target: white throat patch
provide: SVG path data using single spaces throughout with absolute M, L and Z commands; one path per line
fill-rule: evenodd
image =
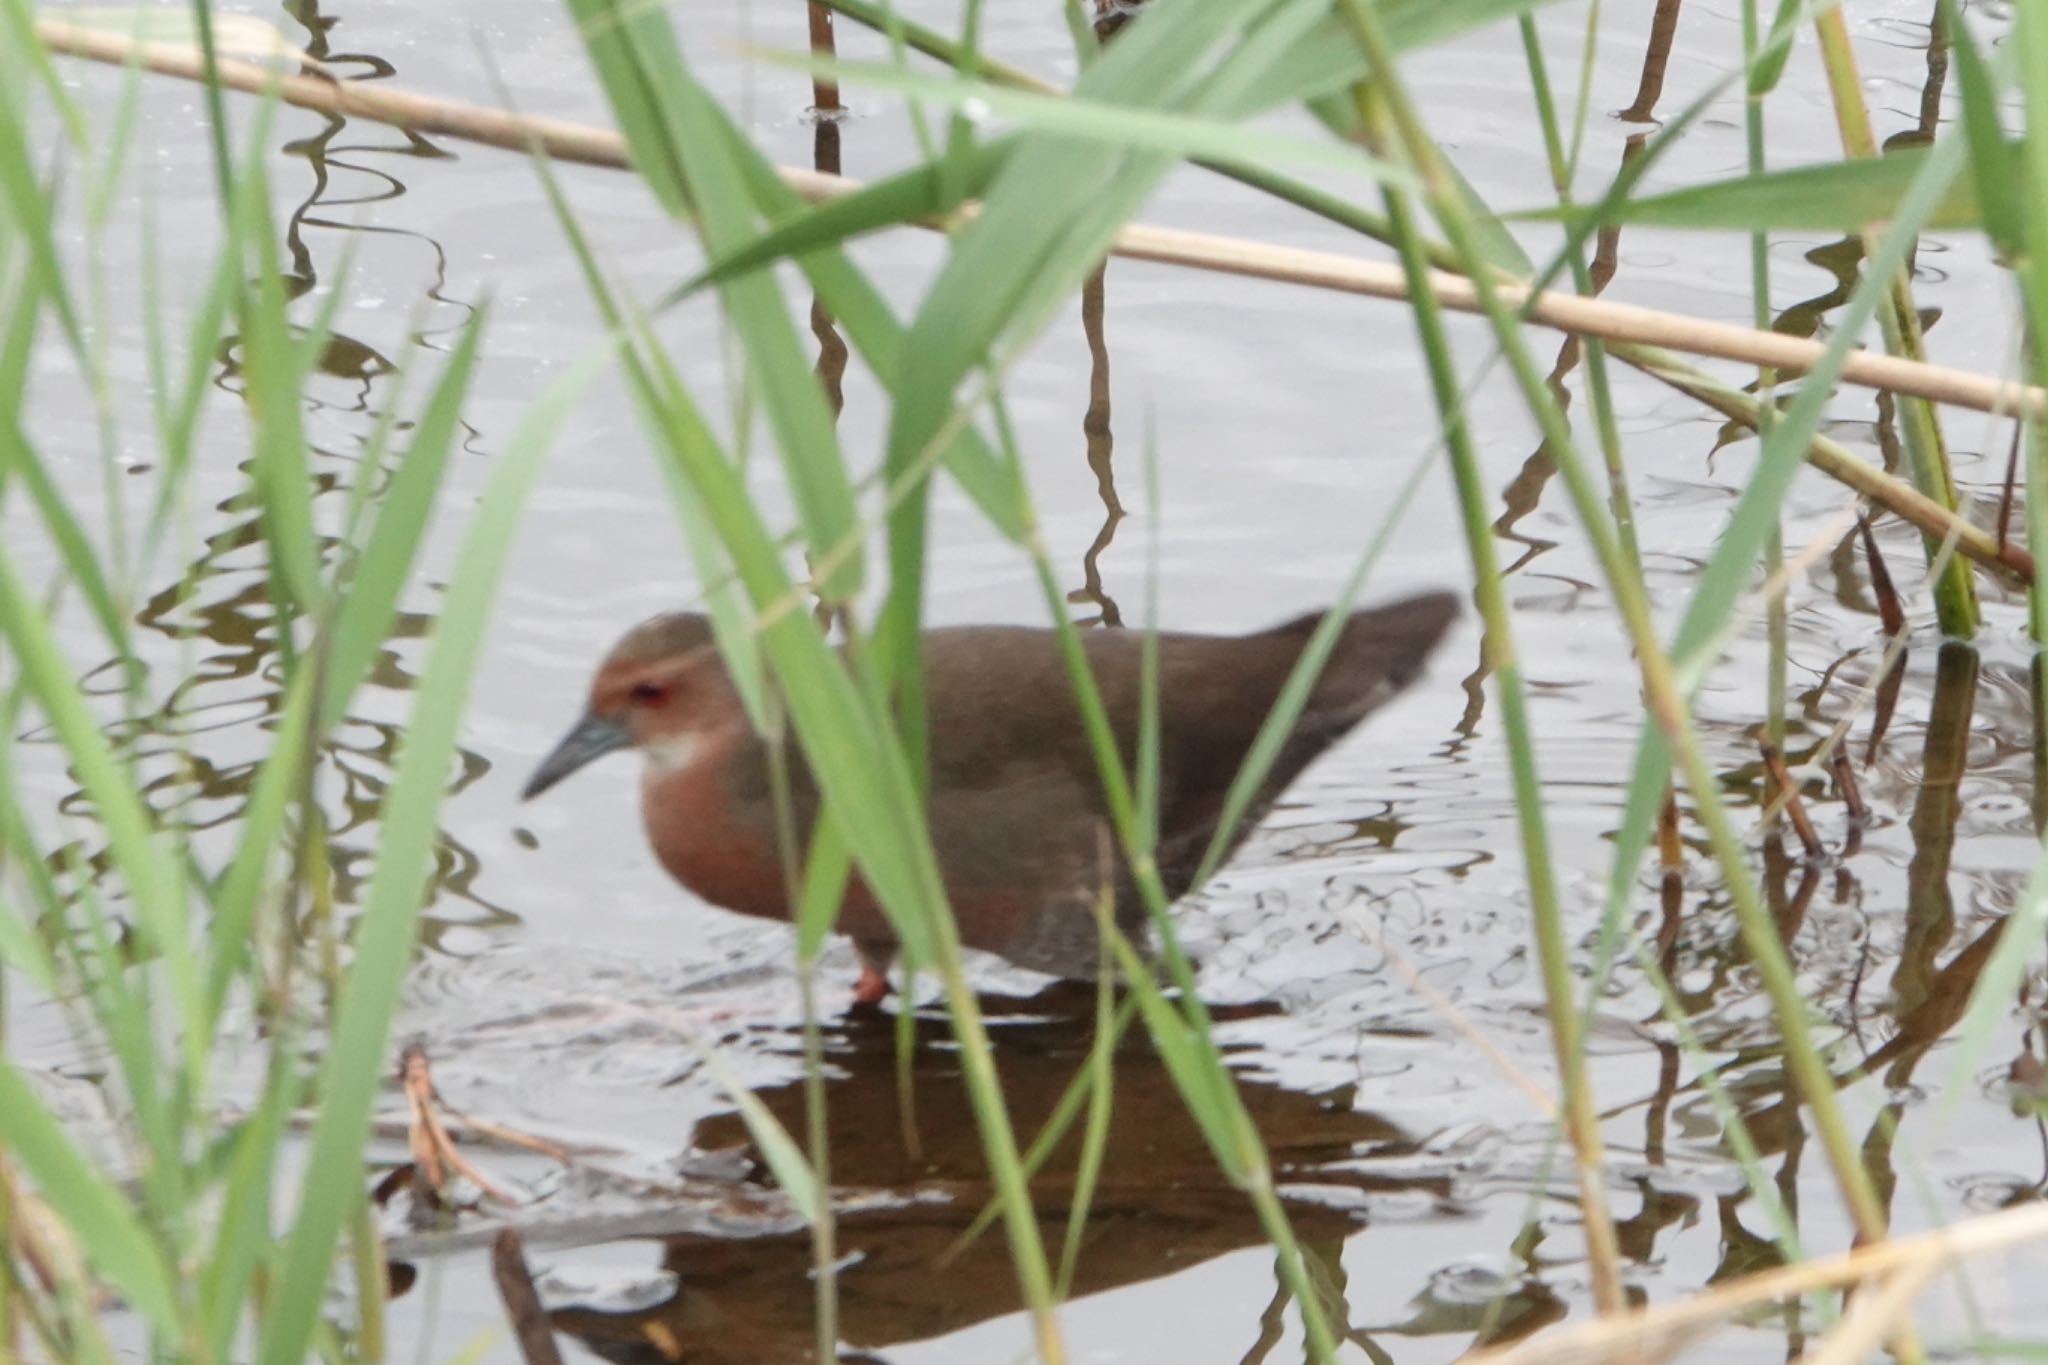
M 679 771 L 691 767 L 701 755 L 704 747 L 703 735 L 693 732 L 683 732 L 648 741 L 641 746 L 651 770 L 664 773 Z

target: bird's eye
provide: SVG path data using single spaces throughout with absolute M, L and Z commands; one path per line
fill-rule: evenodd
M 644 681 L 634 684 L 630 690 L 629 695 L 634 702 L 646 704 L 658 704 L 667 697 L 667 687 L 659 682 Z

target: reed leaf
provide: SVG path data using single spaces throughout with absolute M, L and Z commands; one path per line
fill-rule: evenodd
M 181 1317 L 176 1279 L 126 1195 L 101 1171 L 93 1167 L 13 1064 L 0 1059 L 0 1133 L 4 1133 L 10 1158 L 34 1179 L 42 1195 L 62 1217 L 92 1265 L 125 1296 L 137 1313 L 168 1341 L 179 1338 Z
M 395 619 L 399 599 L 438 501 L 448 455 L 455 445 L 463 400 L 467 397 L 488 308 L 479 307 L 463 327 L 436 385 L 411 434 L 409 445 L 380 501 L 374 525 L 336 589 L 337 604 L 329 639 L 318 730 L 327 730 L 338 722 L 362 681 L 367 677 Z
M 411 954 L 456 732 L 499 576 L 527 494 L 550 442 L 597 366 L 585 361 L 554 381 L 515 431 L 472 519 L 421 680 L 403 751 L 385 804 L 381 850 L 357 931 L 354 958 L 335 1007 L 331 1037 L 316 1085 L 322 1106 L 313 1130 L 302 1191 L 263 1327 L 258 1358 L 270 1365 L 292 1365 L 304 1356 L 316 1323 L 343 1227 L 364 1196 L 357 1174 L 393 1016 Z
M 571 0 L 571 6 L 639 168 L 654 166 L 670 211 L 691 214 L 712 257 L 752 240 L 758 230 L 745 173 L 721 132 L 722 114 L 683 61 L 667 17 L 660 9 L 612 0 Z M 836 546 L 850 539 L 857 521 L 850 482 L 830 411 L 804 357 L 796 328 L 777 283 L 767 274 L 745 274 L 724 281 L 719 292 L 751 363 L 748 374 L 760 393 L 809 541 L 815 546 Z M 862 580 L 861 556 L 848 552 L 817 586 L 828 600 L 844 601 L 858 593 Z
M 1874 158 L 1842 161 L 1707 182 L 1677 190 L 1602 205 L 1596 214 L 1584 209 L 1556 208 L 1513 214 L 1517 218 L 1541 218 L 1681 228 L 1755 231 L 1777 229 L 1852 230 L 1897 216 L 1904 198 L 1927 168 L 1932 147 L 1907 147 Z M 1956 178 L 1921 224 L 1931 230 L 1976 227 L 1983 221 L 1975 176 Z M 2005 182 L 2013 180 L 2019 153 L 2015 144 L 2004 142 L 1986 158 L 2003 165 Z

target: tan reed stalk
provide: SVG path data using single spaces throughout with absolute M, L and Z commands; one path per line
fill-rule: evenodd
M 1924 1233 L 1891 1237 L 1846 1253 L 1824 1256 L 1734 1279 L 1685 1299 L 1542 1334 L 1513 1346 L 1467 1355 L 1464 1365 L 1597 1365 L 1608 1360 L 1640 1360 L 1675 1342 L 1731 1321 L 1752 1309 L 1815 1292 L 1851 1286 L 1874 1277 L 1946 1269 L 1962 1261 L 2048 1237 L 2048 1204 L 2028 1203 Z
M 393 88 L 389 83 L 337 82 L 318 76 L 286 75 L 258 64 L 222 59 L 215 66 L 226 87 L 254 93 L 272 90 L 286 104 L 336 115 L 363 117 L 422 134 L 446 136 L 521 151 L 537 145 L 558 161 L 630 169 L 624 140 L 617 132 L 559 119 L 520 115 Z M 1498 296 L 1537 324 L 1614 343 L 1633 343 L 1773 368 L 1784 376 L 1803 374 L 1822 357 L 1822 342 L 1585 297 L 1502 284 Z M 1246 239 L 1134 223 L 1121 230 L 1111 250 L 1115 255 L 1405 302 L 1410 296 L 1401 267 L 1326 251 L 1275 246 Z M 1851 354 L 1840 369 L 1843 381 L 1979 411 L 2048 419 L 2048 393 L 2044 389 L 1943 366 L 1861 351 Z M 135 41 L 119 34 L 38 17 L 36 31 L 49 50 L 192 80 L 203 80 L 202 55 L 190 45 Z M 777 168 L 791 188 L 813 201 L 853 193 L 862 182 L 797 166 Z M 1480 312 L 1478 293 L 1463 275 L 1432 271 L 1432 286 L 1442 306 L 1461 312 Z

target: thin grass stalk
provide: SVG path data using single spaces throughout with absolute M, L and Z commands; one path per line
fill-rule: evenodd
M 1641 557 L 1607 363 L 1609 346 L 1595 337 L 1584 337 L 1583 342 L 1590 401 L 1609 488 L 1608 500 L 1623 558 L 1641 577 Z M 1569 210 L 1573 204 L 1572 185 L 1583 135 L 1594 55 L 1599 7 L 1596 0 L 1588 15 L 1573 143 L 1569 155 L 1562 153 L 1550 104 L 1543 54 L 1533 20 L 1525 14 L 1521 20 L 1524 47 L 1538 103 L 1555 192 L 1562 208 Z M 1583 993 L 1582 1016 L 1590 1018 L 1603 997 L 1622 942 L 1620 927 L 1622 896 L 1611 896 L 1601 918 L 1592 968 Z M 1580 295 L 1591 296 L 1598 291 L 1585 258 L 1587 233 L 1573 228 L 1558 255 L 1568 264 Z M 1657 802 L 1676 818 L 1675 796 L 1668 780 Z M 1630 177 L 1631 159 L 1625 152 L 1622 171 L 1609 191 L 1609 200 Z M 1650 152 L 1632 159 L 1637 166 L 1649 160 Z M 1692 110 L 1677 125 L 1682 128 Z
M 131 68 L 124 73 L 123 92 L 114 127 L 105 143 L 99 184 L 88 191 L 85 214 L 88 338 L 94 343 L 90 364 L 84 372 L 94 412 L 105 526 L 100 544 L 116 594 L 117 607 L 124 618 L 132 615 L 135 590 L 132 548 L 114 412 L 114 392 L 111 380 L 115 331 L 112 325 L 112 301 L 106 277 L 104 243 L 109 183 L 118 182 L 130 145 L 140 73 Z M 139 699 L 143 683 L 138 669 L 123 668 L 131 705 Z
M 1944 0 L 1941 10 L 1962 75 L 1966 130 L 1982 130 L 1969 144 L 1978 184 L 2009 188 L 2007 197 L 1986 193 L 1987 225 L 2011 262 L 2022 305 L 2024 363 L 2036 376 L 2048 371 L 2048 279 L 2042 264 L 2048 254 L 2048 137 L 2030 135 L 2020 140 L 2010 161 L 2003 149 L 1999 92 L 1957 5 Z M 1945 1127 L 1995 1032 L 2009 1021 L 2030 965 L 2038 962 L 2044 925 L 2048 925 L 2048 847 L 2043 847 L 2011 912 L 2001 942 L 1977 981 L 1960 1028 L 1939 1118 Z M 2048 20 L 2035 5 L 2016 7 L 2006 47 L 2015 60 L 2021 101 L 2030 134 L 2048 128 Z M 2048 439 L 2037 414 L 2028 413 L 2025 430 L 2025 534 L 2037 566 L 2048 553 Z M 2048 637 L 2048 573 L 2029 573 L 2028 625 L 2036 649 L 2031 668 L 2036 730 L 2048 714 L 2048 670 L 2040 649 Z M 2037 829 L 2044 795 L 2037 789 L 2034 795 Z
M 801 1011 L 806 1154 L 818 1193 L 810 1223 L 812 1250 L 814 1349 L 819 1365 L 829 1365 L 837 1356 L 838 1330 L 836 1223 L 831 1196 L 829 1121 L 822 1031 L 816 993 L 817 949 L 824 936 L 821 930 L 799 936 L 797 971 Z M 790 787 L 789 755 L 784 731 L 779 723 L 769 736 L 768 773 L 784 886 L 801 888 L 796 920 L 801 927 L 826 923 L 843 896 L 847 880 L 844 860 L 830 857 L 837 838 L 830 828 L 813 841 L 814 864 L 807 868 L 797 845 L 797 822 Z
M 1071 1296 L 1090 1211 L 1106 1153 L 1113 1114 L 1114 1080 L 1114 1051 L 1119 1035 L 1114 988 L 1116 964 L 1111 944 L 1114 931 L 1114 886 L 1111 880 L 1098 897 L 1097 916 L 1101 936 L 1093 1036 L 1086 1063 L 1076 1076 L 1079 1092 L 1086 1096 L 1086 1118 L 1076 1170 L 1074 1187 L 1055 1283 L 1057 1297 L 1066 1302 Z M 1113 872 L 1113 849 L 1104 841 L 1105 865 Z
M 1598 40 L 1602 17 L 1602 0 L 1592 0 L 1587 8 L 1580 56 L 1579 75 L 1573 111 L 1572 137 L 1563 162 L 1563 182 L 1568 186 L 1574 182 L 1581 159 L 1585 133 L 1589 125 L 1592 87 L 1597 66 Z
M 1486 657 L 1500 704 L 1538 954 L 1548 1005 L 1548 1021 L 1563 1094 L 1562 1121 L 1571 1144 L 1596 1303 L 1603 1314 L 1626 1306 L 1619 1273 L 1619 1246 L 1606 1200 L 1603 1149 L 1597 1114 L 1586 1072 L 1583 1044 L 1584 1022 L 1572 997 L 1572 970 L 1565 938 L 1521 666 L 1493 535 L 1491 511 L 1441 310 L 1437 308 L 1404 193 L 1389 185 L 1382 190 L 1413 291 L 1415 324 L 1427 364 L 1475 577 L 1475 592 L 1484 628 Z M 1361 85 L 1356 93 L 1361 121 L 1379 136 L 1386 118 L 1373 89 Z
M 2021 220 L 2028 251 L 2016 270 L 2026 311 L 2028 349 L 2037 374 L 2048 374 L 2048 263 L 2048 215 L 2048 136 L 2035 135 L 2022 140 L 2022 181 L 2027 197 Z M 2037 8 L 2024 6 L 2014 11 L 2014 34 L 2027 127 L 2038 134 L 2048 129 L 2048 17 Z M 2028 543 L 2038 564 L 2048 564 L 2048 434 L 2037 414 L 2027 432 L 2027 491 L 2025 509 Z M 2048 644 L 2048 577 L 2037 576 L 2030 599 L 2030 623 L 2037 646 Z M 2048 715 L 2048 671 L 2036 658 L 2037 712 Z
M 817 1001 L 816 957 L 809 957 L 798 963 L 798 980 L 803 1023 L 803 1048 L 806 1151 L 820 1194 L 810 1225 L 813 1256 L 814 1349 L 820 1365 L 836 1360 L 838 1353 L 838 1272 L 836 1242 L 836 1216 L 831 1195 L 829 1117 L 822 1032 Z
M 1581 337 L 1589 401 L 1609 486 L 1609 506 L 1623 554 L 1640 576 L 1641 559 L 1609 369 L 1606 343 L 1597 336 Z M 1562 145 L 1539 35 L 1533 18 L 1525 13 L 1518 19 L 1554 189 L 1561 209 L 1573 208 L 1572 180 L 1585 119 L 1592 55 L 1592 32 L 1598 22 L 1597 0 L 1588 19 L 1588 47 L 1580 83 L 1573 142 L 1569 155 Z M 1566 253 L 1577 293 L 1590 298 L 1598 293 L 1585 255 L 1583 240 L 1568 241 Z
M 1544 434 L 1621 611 L 1644 676 L 1646 698 L 1654 723 L 1662 729 L 1693 793 L 1697 815 L 1708 832 L 1749 951 L 1784 1031 L 1787 1063 L 1816 1121 L 1842 1193 L 1864 1238 L 1882 1238 L 1886 1219 L 1837 1103 L 1830 1074 L 1809 1032 L 1805 1001 L 1786 950 L 1748 872 L 1741 843 L 1726 810 L 1719 779 L 1699 744 L 1679 682 L 1653 628 L 1644 586 L 1628 571 L 1595 489 L 1501 293 L 1483 273 L 1472 279 L 1530 408 Z M 1373 93 L 1385 101 L 1391 122 L 1428 191 L 1430 205 L 1450 239 L 1474 261 L 1480 259 L 1459 199 L 1442 172 L 1440 155 L 1409 100 L 1374 12 L 1360 0 L 1340 0 L 1340 6 L 1377 77 Z
M 16 1212 L 12 1181 L 6 1167 L 5 1156 L 0 1154 L 0 1353 L 14 1358 L 20 1355 L 20 1323 L 15 1307 L 17 1298 L 27 1298 L 27 1283 L 16 1271 L 16 1261 L 21 1243 L 16 1227 Z M 8 996 L 5 965 L 0 963 L 0 1056 L 7 1055 L 8 1045 L 5 1024 L 8 1017 Z
M 1843 149 L 1852 160 L 1874 158 L 1878 152 L 1842 7 L 1826 6 L 1815 16 L 1814 23 Z M 1953 511 L 1957 505 L 1955 485 L 1938 416 L 1928 404 L 1908 396 L 1897 407 L 1915 484 L 1922 493 Z M 1886 351 L 1915 360 L 1924 359 L 1924 346 L 1908 273 L 1904 268 L 1893 273 L 1877 311 Z M 1965 565 L 1952 557 L 1933 594 L 1943 633 L 1960 639 L 1974 636 L 1980 620 L 1974 587 Z M 1866 259 L 1873 255 L 1874 237 L 1868 230 L 1861 234 Z M 1924 547 L 1931 563 L 1939 543 L 1929 538 Z
M 2012 264 L 2019 287 L 2025 333 L 2024 355 L 2035 375 L 2048 374 L 2048 251 L 2048 137 L 2041 134 L 2048 129 L 2048 17 L 2036 6 L 2016 7 L 2009 44 L 2017 59 L 2018 83 L 2029 136 L 2021 139 L 2014 171 L 2021 191 L 2014 211 L 2017 247 Z M 1951 1074 L 1951 1097 L 1979 1062 L 1995 1027 L 2010 1015 L 2030 964 L 2037 962 L 2043 925 L 2048 922 L 2048 845 L 2044 845 L 2010 916 L 2008 930 L 1971 996 Z M 2048 430 L 2035 414 L 2025 422 L 2024 532 L 2037 564 L 2028 599 L 2028 628 L 2035 647 L 2031 675 L 2036 729 L 2048 713 L 2048 661 L 2041 650 L 2048 639 Z M 1958 53 L 1973 48 L 1960 5 L 1944 4 L 1942 14 Z M 1944 1122 L 1952 1113 L 1956 1100 L 1950 1097 L 1942 1108 Z M 1989 109 L 1977 111 L 1982 117 L 1995 117 L 1995 91 Z M 2043 796 L 2038 790 L 2034 796 L 2038 822 Z M 1996 173 L 1977 161 L 1979 176 Z
M 1026 1173 L 1034 1178 L 1067 1135 L 1090 1101 L 1095 1080 L 1087 1065 L 1077 1069 L 1022 1156 Z M 957 1256 L 982 1235 L 1001 1213 L 997 1204 L 992 1200 L 984 1203 L 977 1215 L 936 1260 L 942 1266 Z M 1112 1055 L 1138 1013 L 1138 1000 L 1128 991 L 1118 1003 L 1111 1025 L 1111 1038 L 1107 1045 Z
M 1608 364 L 1607 346 L 1598 337 L 1580 337 L 1589 403 L 1608 483 L 1608 507 L 1616 531 L 1621 558 L 1640 581 L 1641 557 Z M 1547 66 L 1534 18 L 1525 12 L 1518 21 L 1554 190 L 1561 209 L 1570 210 L 1574 204 L 1572 182 L 1586 115 L 1598 3 L 1588 17 L 1587 49 L 1583 60 L 1573 140 L 1569 155 L 1563 146 L 1551 97 Z M 1618 940 L 1604 915 L 1595 964 L 1576 1018 L 1574 1049 L 1585 1107 L 1595 1104 L 1585 1077 L 1583 1021 L 1592 1017 L 1611 969 Z M 1613 1297 L 1600 1301 L 1603 1312 L 1619 1307 L 1619 1246 L 1610 1215 L 1603 1232 L 1607 1244 L 1594 1241 L 1588 1245 L 1617 1259 L 1604 1280 L 1595 1261 L 1596 1300 L 1603 1288 Z M 1586 258 L 1584 237 L 1574 233 L 1563 248 L 1577 292 L 1589 298 L 1599 293 Z M 1574 1017 L 1569 972 L 1554 972 L 1545 957 L 1545 980 L 1552 1020 Z M 1539 934 L 1557 940 L 1551 951 L 1563 952 L 1561 926 L 1540 926 Z M 1582 1124 L 1584 1120 L 1567 1087 L 1566 1113 Z M 1480 504 L 1484 542 L 1490 556 L 1493 543 L 1490 524 L 1483 524 L 1485 505 Z M 1553 1026 L 1553 1042 L 1560 1051 L 1568 1045 Z M 1668 783 L 1662 801 L 1675 800 Z M 1579 1166 L 1581 1187 L 1585 1184 L 1583 1159 Z M 1468 527 L 1468 542 L 1479 543 Z M 1575 1147 L 1583 1133 L 1573 1135 Z
M 1749 1129 L 1741 1104 L 1725 1085 L 1678 992 L 1646 944 L 1639 944 L 1635 962 L 1658 995 L 1664 1019 L 1673 1026 L 1681 1050 L 1701 1063 L 1697 1084 L 1706 1093 L 1725 1138 L 1744 1174 L 1747 1187 L 1771 1225 L 1777 1244 L 1788 1262 L 1804 1260 L 1807 1256 L 1795 1217 L 1763 1166 L 1764 1158 Z
M 1743 52 L 1746 71 L 1743 105 L 1746 167 L 1753 177 L 1766 172 L 1764 103 L 1770 87 L 1760 79 L 1758 64 L 1761 34 L 1758 0 L 1743 0 L 1741 15 Z M 1786 743 L 1786 696 L 1788 685 L 1788 618 L 1783 597 L 1772 595 L 1767 607 L 1767 640 L 1768 658 L 1765 682 L 1766 740 L 1781 751 Z M 1759 330 L 1769 330 L 1772 317 L 1767 232 L 1750 233 L 1752 326 Z M 1760 444 L 1768 441 L 1771 416 L 1775 406 L 1776 376 L 1768 366 L 1757 369 L 1757 436 Z M 1781 518 L 1773 517 L 1774 524 L 1763 551 L 1766 577 L 1776 577 L 1784 562 Z

